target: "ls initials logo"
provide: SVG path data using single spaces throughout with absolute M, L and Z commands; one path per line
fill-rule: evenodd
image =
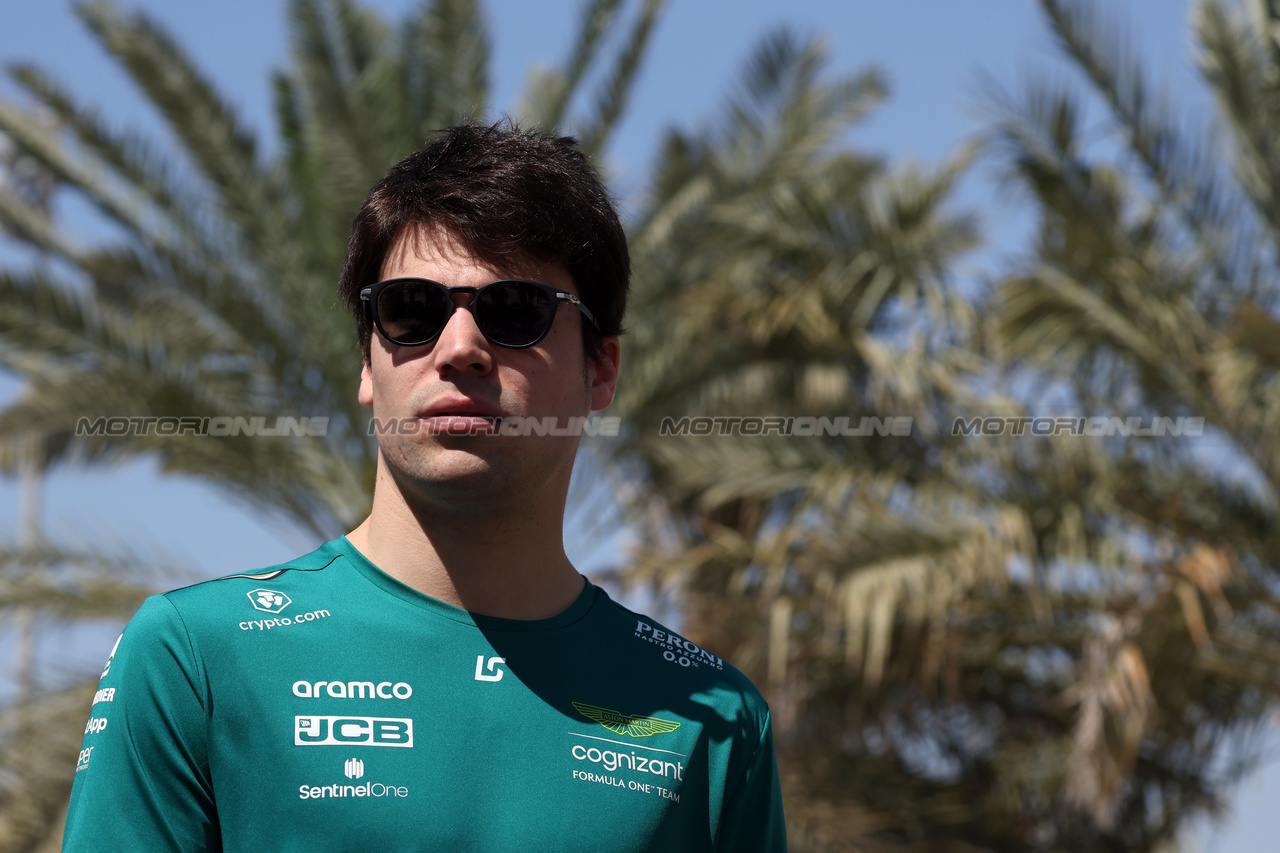
M 505 663 L 507 659 L 500 657 L 492 657 L 488 659 L 487 666 L 483 655 L 477 657 L 475 676 L 475 680 L 489 682 L 497 682 L 501 680 L 504 674 L 504 670 L 497 667 L 497 664 Z M 487 674 L 481 670 L 487 668 L 491 674 Z

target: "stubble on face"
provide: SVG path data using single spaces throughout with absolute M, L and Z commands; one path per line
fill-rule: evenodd
M 577 311 L 561 310 L 547 337 L 533 348 L 514 350 L 491 345 L 479 332 L 466 307 L 456 309 L 440 338 L 432 345 L 411 348 L 391 345 L 374 332 L 369 364 L 362 375 L 361 402 L 372 404 L 377 421 L 405 424 L 442 399 L 465 398 L 504 418 L 555 417 L 560 425 L 590 410 L 591 374 L 582 347 Z M 504 503 L 550 498 L 567 487 L 578 445 L 578 436 L 448 435 L 421 429 L 379 435 L 380 477 L 389 477 L 411 505 L 445 507 L 453 511 L 492 511 Z M 527 278 L 577 292 L 563 267 L 526 260 L 496 269 L 476 260 L 446 235 L 420 231 L 399 238 L 383 265 L 381 279 L 421 276 L 451 286 L 479 286 L 502 278 Z M 456 300 L 467 307 L 471 297 L 463 296 Z

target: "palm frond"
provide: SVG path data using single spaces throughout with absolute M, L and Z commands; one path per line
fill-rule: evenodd
M 97 678 L 41 696 L 29 702 L 4 707 L 0 714 L 0 849 L 15 851 L 37 851 L 61 834 L 59 819 L 64 817 L 85 722 Z
M 1172 113 L 1170 93 L 1157 93 L 1117 23 L 1105 20 L 1093 4 L 1046 0 L 1042 5 L 1063 49 L 1089 77 L 1098 92 L 1107 102 L 1125 137 L 1127 145 L 1158 190 L 1157 205 L 1163 210 L 1177 210 L 1186 233 L 1198 240 L 1205 265 L 1212 269 L 1216 282 L 1233 281 L 1242 270 L 1241 259 L 1231 257 L 1249 225 L 1238 217 L 1239 199 L 1220 170 L 1217 146 L 1181 126 Z M 1218 17 L 1206 6 L 1201 9 L 1215 21 Z
M 577 23 L 578 28 L 572 41 L 572 50 L 562 69 L 545 69 L 533 72 L 526 83 L 526 87 L 516 114 L 524 120 L 550 131 L 562 128 L 572 98 L 578 91 L 587 73 L 597 57 L 618 16 L 623 0 L 589 0 L 583 4 Z
M 626 37 L 624 49 L 620 52 L 611 71 L 600 87 L 591 117 L 584 122 L 584 128 L 578 133 L 582 150 L 589 156 L 598 159 L 608 142 L 637 79 L 641 60 L 645 54 L 656 23 L 667 0 L 644 0 L 638 19 Z M 572 85 L 572 75 L 566 77 L 566 85 Z
M 407 115 L 410 121 L 408 143 L 415 147 L 421 145 L 431 131 L 477 116 L 488 102 L 489 91 L 488 68 L 491 46 L 482 8 L 475 0 L 437 0 L 423 4 L 418 16 L 405 24 L 402 73 L 407 85 Z
M 273 176 L 260 169 L 255 141 L 232 108 L 188 59 L 174 40 L 157 23 L 143 13 L 122 14 L 107 0 L 77 5 L 77 12 L 106 49 L 118 60 L 156 107 L 198 171 L 217 192 L 219 204 L 253 255 L 268 259 L 281 244 L 280 229 L 288 227 L 289 218 L 282 206 L 281 192 Z

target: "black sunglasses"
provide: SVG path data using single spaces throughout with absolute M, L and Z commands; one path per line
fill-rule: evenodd
M 523 280 L 500 280 L 478 287 L 447 287 L 439 282 L 418 278 L 396 278 L 361 288 L 360 299 L 366 302 L 374 323 L 382 336 L 392 343 L 403 346 L 419 346 L 431 343 L 440 335 L 457 306 L 450 296 L 456 293 L 474 294 L 470 309 L 477 326 L 486 339 L 496 345 L 509 348 L 527 348 L 540 342 L 551 330 L 558 307 L 565 302 L 576 305 L 594 326 L 599 327 L 593 315 L 578 297 L 546 284 Z

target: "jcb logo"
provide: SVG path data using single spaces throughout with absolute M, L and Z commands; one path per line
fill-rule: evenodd
M 323 745 L 413 747 L 413 720 L 405 718 L 382 718 L 339 716 L 295 716 L 295 746 Z

